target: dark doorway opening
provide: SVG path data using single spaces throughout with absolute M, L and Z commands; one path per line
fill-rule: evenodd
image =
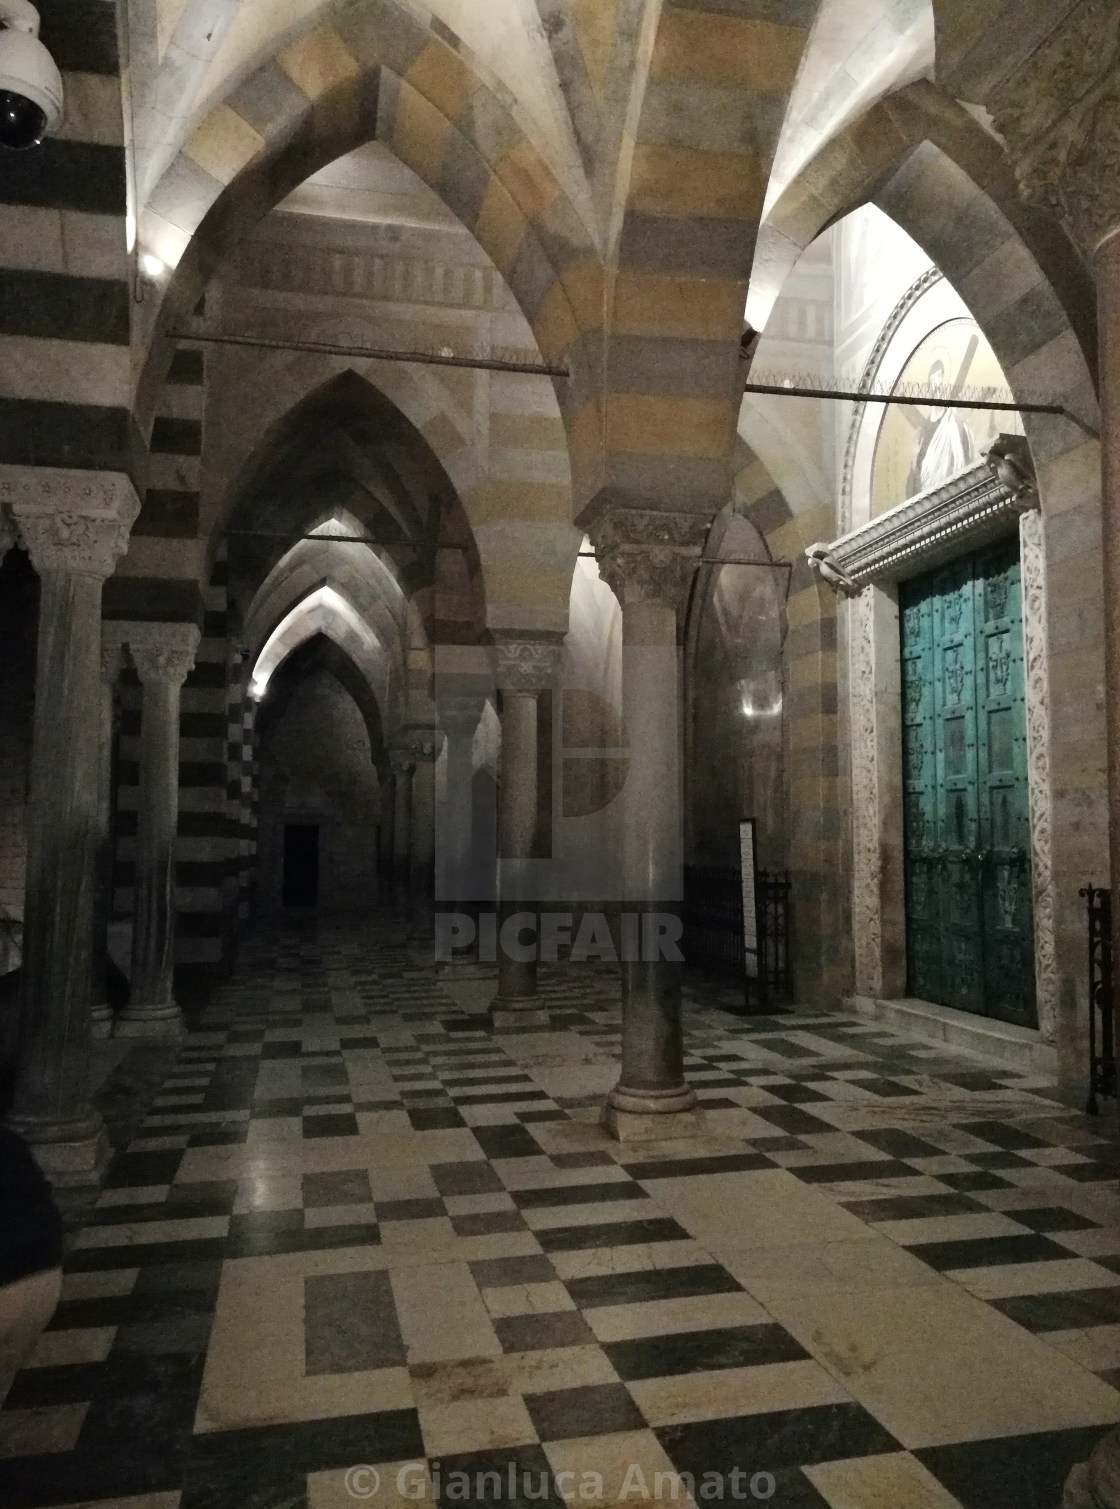
M 319 826 L 314 824 L 287 824 L 284 830 L 283 905 L 295 907 L 313 907 L 317 905 L 319 885 Z

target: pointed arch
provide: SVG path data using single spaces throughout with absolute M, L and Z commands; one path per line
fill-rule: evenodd
M 225 529 L 230 540 L 230 589 L 244 616 L 261 587 L 298 543 L 308 547 L 292 560 L 307 574 L 317 553 L 323 560 L 361 551 L 359 546 L 300 540 L 324 509 L 347 508 L 368 535 L 383 568 L 390 572 L 406 598 L 417 601 L 428 638 L 475 639 L 485 626 L 485 591 L 476 540 L 458 493 L 425 435 L 372 383 L 349 368 L 322 382 L 266 427 L 235 475 L 212 527 L 211 544 L 215 548 Z
M 141 218 L 140 237 L 161 241 L 173 270 L 159 310 L 138 388 L 136 408 L 142 426 L 149 421 L 172 354 L 170 331 L 189 318 L 225 253 L 306 177 L 337 158 L 374 139 L 382 141 L 431 188 L 473 234 L 506 280 L 548 362 L 564 362 L 585 320 L 599 321 L 603 270 L 594 238 L 549 165 L 498 94 L 458 49 L 456 38 L 426 27 L 397 0 L 370 0 L 327 23 L 313 23 L 207 113 L 156 186 Z
M 384 759 L 387 727 L 376 691 L 363 668 L 354 657 L 349 646 L 328 633 L 319 631 L 292 648 L 277 668 L 258 716 L 257 733 L 263 737 L 272 723 L 281 718 L 300 684 L 317 671 L 326 670 L 348 692 L 360 711 L 369 736 L 371 757 L 375 767 Z

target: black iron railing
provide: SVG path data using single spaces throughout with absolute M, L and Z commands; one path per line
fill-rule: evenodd
M 1117 1093 L 1117 1068 L 1114 1039 L 1114 1005 L 1112 959 L 1111 908 L 1110 890 L 1103 888 L 1089 887 L 1081 890 L 1080 895 L 1087 899 L 1088 914 L 1090 1079 L 1087 1111 L 1095 1116 L 1099 1111 L 1098 1097 L 1115 1097 Z
M 759 948 L 758 980 L 747 979 L 742 909 L 742 890 L 739 872 L 732 868 L 686 866 L 684 871 L 683 946 L 686 962 L 711 977 L 743 984 L 747 1009 L 762 1009 L 791 997 L 789 930 L 791 884 L 787 874 L 758 873 L 756 890 Z

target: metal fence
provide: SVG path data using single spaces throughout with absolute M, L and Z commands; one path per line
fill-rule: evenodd
M 1088 918 L 1090 1079 L 1087 1111 L 1094 1115 L 1099 1114 L 1099 1097 L 1115 1097 L 1117 1093 L 1117 1068 L 1114 1039 L 1114 1005 L 1112 959 L 1111 908 L 1110 890 L 1104 888 L 1086 887 L 1079 894 L 1087 900 Z
M 756 893 L 760 955 L 758 981 L 747 980 L 740 873 L 734 868 L 686 866 L 684 871 L 683 946 L 686 961 L 708 976 L 743 985 L 746 1010 L 763 1010 L 792 997 L 789 949 L 791 885 L 788 874 L 758 873 Z

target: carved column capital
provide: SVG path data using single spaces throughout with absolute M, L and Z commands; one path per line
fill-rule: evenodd
M 987 102 L 995 127 L 1007 143 L 1024 200 L 1059 215 L 1088 255 L 1093 256 L 1103 240 L 1120 227 L 1120 11 L 1112 0 L 1083 0 L 1028 58 L 1025 63 L 998 85 Z
M 509 691 L 538 692 L 551 687 L 563 646 L 559 639 L 550 637 L 544 638 L 522 639 L 509 637 L 500 639 L 496 646 L 496 666 L 498 687 Z
M 395 778 L 399 779 L 408 777 L 414 769 L 415 761 L 411 746 L 407 743 L 394 743 L 389 752 L 389 766 Z
M 422 763 L 431 763 L 438 759 L 444 743 L 444 736 L 441 730 L 430 726 L 409 728 L 408 735 L 412 763 L 414 767 Z
M 654 601 L 672 606 L 679 612 L 684 603 L 701 556 L 710 521 L 708 516 L 632 509 L 616 509 L 602 515 L 589 531 L 602 578 L 607 582 L 623 607 L 633 602 Z
M 437 694 L 437 705 L 440 724 L 448 736 L 472 737 L 477 729 L 486 699 L 482 694 Z
M 181 685 L 192 668 L 201 636 L 197 624 L 145 622 L 128 624 L 125 635 L 133 664 L 142 683 Z
M 7 503 L 21 543 L 25 546 L 39 575 L 54 571 L 107 579 L 128 548 L 129 532 L 141 506 L 131 479 L 125 473 L 9 465 L 0 465 L 0 503 Z

